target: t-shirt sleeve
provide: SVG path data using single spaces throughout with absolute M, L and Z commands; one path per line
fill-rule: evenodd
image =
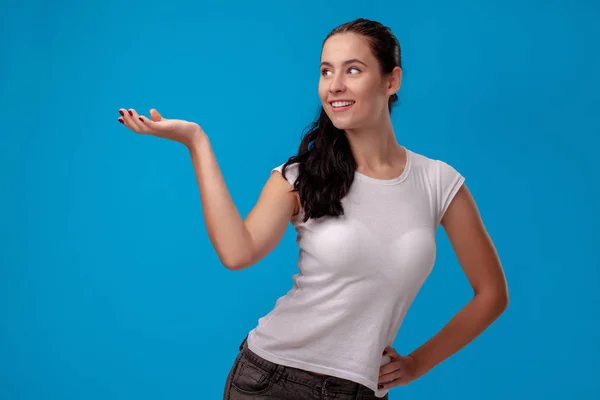
M 286 169 L 285 173 L 285 177 L 289 184 L 293 187 L 298 175 L 298 165 L 299 164 L 295 163 L 294 164 L 290 164 Z M 281 165 L 272 169 L 271 173 L 274 173 L 276 171 L 282 174 L 284 164 Z
M 435 167 L 435 177 L 436 209 L 437 213 L 436 217 L 438 225 L 440 223 L 453 198 L 463 184 L 465 180 L 464 176 L 460 174 L 457 170 L 445 162 L 437 159 Z

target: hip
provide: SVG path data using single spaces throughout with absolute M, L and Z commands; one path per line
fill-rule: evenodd
M 224 400 L 266 399 L 307 400 L 322 400 L 326 399 L 349 400 L 359 399 L 366 400 L 388 400 L 387 394 L 383 397 L 375 397 L 374 391 L 359 383 L 346 379 L 282 365 L 266 360 L 253 352 L 249 349 L 246 339 L 239 346 L 240 350 L 228 375 L 224 390 Z

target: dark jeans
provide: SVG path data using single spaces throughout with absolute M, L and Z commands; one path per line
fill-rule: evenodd
M 388 395 L 382 398 L 375 397 L 373 391 L 361 384 L 337 377 L 316 374 L 308 371 L 280 365 L 261 358 L 248 348 L 246 337 L 240 345 L 240 351 L 235 360 L 226 380 L 223 400 L 327 400 L 331 399 L 342 400 L 388 400 Z

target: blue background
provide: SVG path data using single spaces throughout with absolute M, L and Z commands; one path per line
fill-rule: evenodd
M 505 267 L 511 299 L 507 312 L 471 344 L 411 385 L 390 390 L 390 399 L 599 399 L 599 263 L 597 203 L 600 91 L 600 4 L 592 1 L 435 1 L 257 2 L 175 1 L 31 2 L 3 3 L 0 19 L 1 58 L 0 133 L 0 399 L 221 399 L 225 379 L 244 336 L 291 286 L 298 251 L 292 226 L 277 249 L 253 268 L 239 272 L 226 270 L 208 241 L 189 153 L 178 143 L 136 135 L 117 122 L 118 108 L 134 108 L 145 115 L 154 106 L 166 117 L 196 120 L 208 133 L 234 201 L 244 217 L 250 211 L 271 171 L 295 152 L 302 132 L 316 114 L 321 42 L 334 26 L 359 17 L 378 20 L 391 27 L 401 42 L 405 73 L 393 119 L 398 141 L 414 151 L 447 161 L 465 175 Z M 431 337 L 470 299 L 472 292 L 441 228 L 437 265 L 410 310 L 394 344 L 400 353 L 407 353 Z

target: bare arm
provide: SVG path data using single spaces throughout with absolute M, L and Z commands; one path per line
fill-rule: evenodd
M 455 353 L 476 338 L 502 314 L 508 305 L 508 288 L 499 257 L 482 221 L 475 203 L 467 186 L 463 185 L 452 202 L 443 218 L 442 223 L 459 261 L 474 292 L 474 296 L 437 334 L 411 354 L 416 363 L 417 376 L 421 376 L 438 364 Z
M 240 215 L 229 193 L 207 136 L 198 124 L 180 119 L 166 119 L 155 109 L 150 109 L 150 118 L 139 114 L 135 110 L 120 108 L 118 121 L 138 134 L 152 135 L 184 144 L 190 152 L 200 193 L 204 217 L 210 239 L 221 261 L 228 269 L 235 270 L 246 268 L 257 262 L 272 250 L 281 239 L 292 215 L 299 211 L 299 200 L 297 194 L 291 191 L 291 185 L 278 173 L 272 175 L 265 185 L 256 205 L 244 221 Z
M 210 239 L 221 261 L 230 270 L 241 270 L 256 263 L 274 249 L 283 236 L 290 219 L 299 210 L 297 194 L 290 191 L 291 185 L 278 173 L 273 173 L 266 183 L 255 206 L 246 218 L 242 218 L 234 203 L 228 190 L 207 136 L 202 134 L 189 148 L 199 189 L 204 218 Z

